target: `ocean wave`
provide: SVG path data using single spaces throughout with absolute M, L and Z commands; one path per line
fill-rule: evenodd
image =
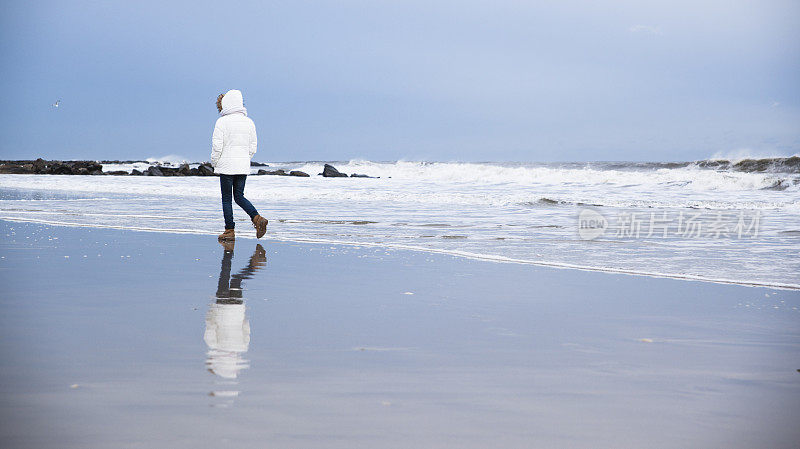
M 339 171 L 349 174 L 362 174 L 377 178 L 403 181 L 443 183 L 454 186 L 467 184 L 482 186 L 506 183 L 513 187 L 526 186 L 605 186 L 622 189 L 639 187 L 668 188 L 680 188 L 691 191 L 743 191 L 764 189 L 782 191 L 800 191 L 800 156 L 757 159 L 710 159 L 686 162 L 574 162 L 570 163 L 450 162 L 402 161 L 379 162 L 364 160 L 332 161 Z M 302 161 L 298 162 L 269 162 L 271 169 L 296 170 L 311 174 L 313 179 L 322 172 L 325 161 Z M 152 158 L 151 162 L 139 162 L 131 164 L 104 164 L 104 171 L 121 170 L 130 172 L 134 168 L 143 171 L 151 164 L 163 163 Z M 159 159 L 181 159 L 178 155 Z M 332 182 L 351 182 L 340 179 Z M 253 167 L 252 174 L 256 172 L 259 167 Z M 190 163 L 193 168 L 198 163 Z
M 771 151 L 757 150 L 749 148 L 740 148 L 740 149 L 725 151 L 718 151 L 708 158 L 710 160 L 727 160 L 737 162 L 746 159 L 769 159 L 784 158 L 800 156 L 800 153 L 788 154 Z
M 640 187 L 658 189 L 663 187 L 678 188 L 693 191 L 746 191 L 766 189 L 800 191 L 800 157 L 745 161 L 733 164 L 729 161 L 663 162 L 609 162 L 540 164 L 534 163 L 476 163 L 454 162 L 413 162 L 409 161 L 381 162 L 354 160 L 335 164 L 339 170 L 346 173 L 361 173 L 377 177 L 405 181 L 435 182 L 456 185 L 470 184 L 478 186 L 507 183 L 510 187 L 531 186 L 603 186 L 617 188 Z M 298 163 L 270 162 L 271 166 L 315 174 L 322 171 L 323 163 L 310 162 Z
M 269 163 L 273 168 L 303 169 L 312 177 L 251 176 L 247 181 L 246 195 L 270 220 L 271 237 L 287 240 L 310 238 L 388 247 L 408 244 L 431 251 L 534 263 L 605 268 L 616 271 L 750 281 L 758 283 L 798 284 L 796 256 L 800 201 L 796 176 L 709 169 L 690 164 L 675 167 L 649 163 L 583 163 L 553 164 L 355 161 L 333 163 L 341 172 L 370 174 L 381 179 L 327 178 L 316 176 L 324 162 Z M 47 175 L 0 175 L 0 218 L 9 220 L 169 232 L 218 233 L 221 226 L 219 179 L 212 177 L 69 176 Z M 611 219 L 627 212 L 647 216 L 702 216 L 706 223 L 757 209 L 762 225 L 757 238 L 737 239 L 694 238 L 579 240 L 577 221 L 581 208 L 589 206 Z M 249 218 L 236 208 L 234 213 L 243 225 L 249 224 Z
M 732 159 L 713 159 L 698 161 L 694 163 L 697 167 L 713 169 L 723 171 L 732 171 L 752 173 L 769 173 L 792 174 L 800 174 L 800 156 L 793 156 L 791 157 L 767 158 L 752 159 L 754 158 Z
M 763 174 L 737 174 L 703 173 L 697 168 L 677 178 L 671 173 L 657 171 L 648 175 L 636 174 L 621 179 L 614 173 L 605 173 L 603 179 L 593 170 L 582 178 L 572 170 L 557 171 L 545 168 L 536 182 L 500 181 L 476 183 L 421 179 L 384 178 L 380 179 L 331 179 L 319 177 L 305 178 L 266 176 L 253 176 L 248 179 L 247 196 L 252 200 L 262 200 L 293 204 L 334 204 L 367 206 L 380 209 L 396 207 L 405 210 L 433 206 L 469 206 L 535 208 L 578 206 L 633 208 L 751 209 L 796 211 L 800 209 L 799 185 L 797 181 L 779 179 Z M 149 177 L 18 175 L 0 175 L 0 186 L 25 192 L 40 191 L 51 192 L 41 200 L 50 201 L 53 192 L 69 192 L 71 196 L 107 197 L 111 195 L 175 197 L 213 199 L 219 196 L 219 181 L 213 177 Z

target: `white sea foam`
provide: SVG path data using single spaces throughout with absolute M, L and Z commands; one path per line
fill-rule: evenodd
M 436 205 L 465 205 L 494 207 L 515 205 L 533 207 L 547 203 L 620 207 L 665 208 L 800 210 L 800 184 L 791 185 L 779 192 L 768 190 L 778 181 L 774 175 L 755 173 L 719 173 L 701 169 L 657 170 L 649 173 L 567 169 L 493 168 L 494 176 L 484 174 L 483 181 L 477 173 L 486 169 L 469 168 L 466 175 L 447 165 L 447 174 L 436 176 L 434 169 L 428 179 L 421 175 L 408 175 L 416 170 L 391 169 L 375 170 L 371 173 L 391 173 L 378 179 L 313 177 L 309 178 L 264 176 L 248 178 L 248 193 L 252 198 L 274 201 L 332 201 L 423 204 Z M 1 185 L 9 188 L 92 193 L 115 193 L 131 195 L 158 195 L 192 197 L 216 197 L 218 181 L 213 177 L 170 178 L 49 176 L 33 175 L 8 175 Z M 517 171 L 529 176 L 528 182 L 513 177 L 507 171 Z M 540 174 L 532 177 L 531 170 Z
M 800 285 L 800 234 L 791 232 L 800 220 L 800 182 L 796 173 L 753 173 L 703 168 L 693 164 L 619 164 L 613 163 L 571 164 L 445 163 L 352 161 L 334 164 L 341 172 L 367 174 L 381 179 L 319 177 L 323 162 L 271 163 L 269 168 L 298 169 L 313 175 L 309 178 L 274 176 L 249 176 L 245 195 L 270 219 L 269 237 L 284 240 L 355 244 L 422 250 L 490 260 L 762 285 L 793 287 Z M 153 231 L 216 234 L 222 226 L 219 205 L 219 180 L 215 177 L 163 177 L 0 175 L 0 219 Z M 584 242 L 577 237 L 577 213 L 588 205 L 609 216 L 632 210 L 641 214 L 708 211 L 712 216 L 757 210 L 763 217 L 757 239 L 602 239 Z M 236 208 L 239 225 L 248 226 L 247 218 Z M 773 188 L 779 180 L 783 190 Z
M 606 185 L 618 187 L 629 186 L 657 187 L 662 186 L 677 186 L 692 191 L 722 190 L 743 191 L 768 188 L 787 176 L 774 173 L 752 173 L 709 170 L 691 166 L 681 168 L 640 170 L 617 170 L 604 168 L 602 164 L 583 164 L 577 167 L 571 164 L 531 165 L 477 163 L 437 162 L 433 163 L 400 161 L 395 163 L 379 163 L 368 161 L 355 160 L 336 166 L 340 171 L 408 181 L 424 181 L 454 183 L 486 184 L 509 183 L 515 185 Z M 322 172 L 323 163 L 286 164 L 273 162 L 272 165 L 313 174 Z M 800 186 L 794 185 L 788 188 L 798 191 Z M 791 180 L 799 178 L 790 176 Z
M 166 163 L 176 165 L 190 161 L 190 159 L 183 156 L 178 155 L 174 154 L 163 155 L 165 156 L 155 157 L 150 157 L 145 159 L 151 163 Z

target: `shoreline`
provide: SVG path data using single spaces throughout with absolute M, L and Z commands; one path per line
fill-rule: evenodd
M 39 158 L 35 160 L 0 160 L 0 174 L 9 175 L 59 175 L 82 176 L 144 176 L 167 177 L 200 177 L 217 176 L 213 166 L 209 161 L 174 164 L 170 162 L 152 161 L 132 161 L 106 160 L 102 161 L 82 160 L 46 160 Z M 258 171 L 249 173 L 248 176 L 260 176 L 264 175 L 302 177 L 311 177 L 308 173 L 298 170 L 287 170 L 282 169 L 266 170 L 260 167 L 269 167 L 269 164 L 251 161 L 249 169 Z M 326 177 L 363 178 L 377 178 L 369 175 L 355 173 L 348 174 L 339 172 L 336 168 L 326 162 L 319 176 Z M 106 166 L 119 168 L 129 166 L 125 170 L 106 170 Z
M 381 179 L 341 181 L 324 177 L 252 176 L 248 182 L 247 197 L 273 220 L 270 234 L 282 240 L 381 246 L 438 252 L 486 260 L 693 280 L 798 289 L 798 262 L 794 256 L 800 241 L 795 177 L 718 172 L 710 170 L 659 170 L 653 173 L 620 171 L 611 166 L 598 170 L 551 167 L 511 167 L 445 164 L 382 164 L 358 162 L 340 167 L 343 171 L 379 175 Z M 219 233 L 219 180 L 215 177 L 116 177 L 0 175 L 3 203 L 2 218 L 69 224 L 75 223 L 158 231 Z M 588 242 L 580 234 L 580 214 L 588 208 L 607 218 L 606 235 Z M 270 166 L 271 170 L 319 172 L 322 165 Z M 637 217 L 643 235 L 625 228 L 627 217 Z M 792 185 L 781 191 L 767 189 L 777 184 Z M 70 200 L 97 197 L 97 202 Z
M 774 283 L 720 279 L 691 275 L 678 275 L 641 271 L 611 268 L 585 266 L 563 263 L 517 259 L 508 257 L 422 247 L 411 245 L 401 245 L 365 242 L 353 242 L 317 239 L 281 238 L 270 236 L 268 232 L 261 241 L 270 241 L 294 243 L 307 243 L 321 245 L 340 245 L 352 247 L 377 248 L 414 251 L 425 253 L 446 255 L 479 261 L 525 265 L 561 269 L 645 277 L 652 278 L 670 279 L 694 282 L 704 282 L 725 285 L 793 291 L 800 291 L 800 284 Z M 196 230 L 164 229 L 146 228 L 131 228 L 122 226 L 87 224 L 76 224 L 46 220 L 1 218 L 0 222 L 5 221 L 19 223 L 31 223 L 56 226 L 86 228 L 110 229 L 143 232 L 191 235 L 200 235 L 215 236 L 219 233 Z M 253 236 L 237 236 L 237 239 L 256 240 Z
M 387 161 L 366 161 L 382 164 L 394 164 L 400 162 L 421 162 L 431 164 L 510 164 L 514 165 L 535 164 L 553 164 L 578 165 L 605 164 L 617 166 L 621 168 L 627 165 L 640 168 L 669 169 L 676 169 L 693 167 L 712 170 L 754 173 L 774 173 L 795 174 L 800 173 L 800 155 L 795 155 L 754 158 L 746 157 L 730 159 L 714 158 L 686 161 L 553 161 L 546 162 L 528 161 L 478 161 L 470 162 L 448 161 L 407 161 L 403 160 Z M 123 165 L 146 164 L 154 167 L 166 169 L 165 176 L 208 176 L 208 174 L 188 171 L 177 173 L 182 165 L 210 166 L 209 161 L 196 162 L 183 161 L 179 163 L 155 160 L 57 160 L 46 160 L 40 157 L 36 159 L 0 160 L 0 173 L 11 174 L 67 174 L 72 175 L 105 174 L 99 166 L 101 173 L 90 173 L 98 165 Z M 278 165 L 313 163 L 328 165 L 333 163 L 346 165 L 354 160 L 320 161 L 272 161 Z M 282 170 L 272 171 L 264 170 L 252 175 L 269 175 L 296 176 Z M 54 173 L 48 169 L 47 165 L 77 170 L 66 170 L 62 173 Z M 268 163 L 251 161 L 250 168 L 269 167 Z M 85 173 L 76 172 L 81 167 L 89 167 Z M 113 171 L 117 175 L 132 175 L 119 171 Z M 357 174 L 353 177 L 369 177 Z

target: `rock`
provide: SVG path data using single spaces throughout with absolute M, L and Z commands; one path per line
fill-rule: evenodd
M 148 176 L 164 176 L 164 175 L 160 168 L 155 166 L 150 166 L 145 172 L 147 177 Z
M 4 164 L 0 166 L 0 174 L 32 174 L 34 173 L 32 164 L 19 165 L 15 164 Z
M 289 172 L 290 177 L 291 176 L 304 177 L 310 177 L 310 175 L 304 172 L 295 170 L 293 170 Z
M 82 169 L 86 169 L 87 173 L 92 173 L 90 172 L 98 171 L 102 172 L 102 165 L 96 162 L 92 161 L 74 161 L 66 163 L 71 165 L 74 172 L 78 171 Z
M 261 169 L 256 173 L 259 175 L 269 175 L 286 176 L 288 175 L 284 170 L 280 169 L 272 171 L 270 171 Z
M 48 167 L 48 173 L 56 175 L 73 175 L 73 169 L 69 166 L 63 163 L 57 162 Z
M 265 163 L 255 162 L 256 161 L 251 161 L 250 164 L 251 167 L 268 167 L 269 165 Z
M 142 160 L 104 160 L 99 162 L 102 164 L 114 164 L 121 165 L 139 163 L 148 163 L 148 161 Z
M 160 170 L 163 176 L 178 176 L 178 173 L 179 169 L 170 167 L 159 166 L 155 168 L 157 168 Z
M 105 161 L 101 162 L 95 161 L 61 161 L 57 160 L 49 161 L 39 158 L 35 160 L 0 160 L 0 174 L 42 174 L 65 175 L 85 175 L 148 176 L 215 176 L 213 165 L 207 162 L 203 163 L 197 168 L 191 168 L 187 162 L 175 167 L 164 164 L 157 163 L 142 171 L 133 168 L 130 173 L 126 171 L 117 170 L 109 172 L 103 172 L 103 164 L 119 164 L 138 163 L 144 161 Z M 260 169 L 258 174 L 286 176 L 291 174 L 281 170 L 268 171 Z M 254 162 L 252 166 L 267 167 L 268 164 Z M 297 172 L 290 175 L 296 176 L 308 176 L 301 172 Z
M 213 167 L 210 164 L 206 163 L 202 163 L 198 168 L 198 170 L 200 174 L 200 176 L 211 176 L 215 175 Z
M 350 177 L 361 178 L 377 178 L 368 175 L 362 174 L 358 174 L 354 173 L 350 175 Z
M 323 177 L 347 177 L 347 174 L 342 173 L 340 172 L 334 167 L 328 164 L 325 164 L 324 167 L 322 174 Z
M 48 163 L 41 158 L 37 158 L 33 163 L 34 171 L 37 173 L 41 173 L 45 172 Z

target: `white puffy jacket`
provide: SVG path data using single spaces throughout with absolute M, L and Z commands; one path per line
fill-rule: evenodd
M 257 136 L 254 122 L 249 118 L 243 104 L 242 93 L 238 90 L 230 90 L 223 96 L 221 116 L 216 122 L 212 137 L 212 143 L 211 162 L 217 174 L 250 174 L 250 161 L 257 150 Z
M 248 351 L 250 339 L 250 325 L 247 318 L 244 304 L 215 304 L 211 305 L 206 316 L 206 329 L 204 335 L 204 340 L 209 348 L 206 364 L 212 372 L 224 378 L 233 379 L 237 378 L 240 371 L 249 367 L 247 360 L 243 359 L 242 355 Z

